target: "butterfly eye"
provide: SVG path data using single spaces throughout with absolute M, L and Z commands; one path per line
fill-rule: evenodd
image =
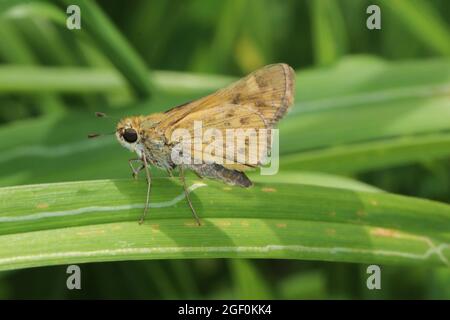
M 133 143 L 137 141 L 138 135 L 137 137 L 137 133 L 134 129 L 128 128 L 127 130 L 126 128 L 122 135 L 125 141 L 130 142 L 128 143 Z

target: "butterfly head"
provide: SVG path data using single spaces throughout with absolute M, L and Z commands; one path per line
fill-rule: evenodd
M 120 144 L 131 151 L 136 152 L 140 157 L 142 148 L 140 133 L 140 125 L 141 121 L 139 117 L 128 117 L 130 118 L 125 118 L 120 121 L 117 126 L 116 131 L 116 137 Z

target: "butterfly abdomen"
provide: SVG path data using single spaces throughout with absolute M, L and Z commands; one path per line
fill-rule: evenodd
M 190 165 L 189 168 L 197 173 L 201 177 L 215 179 L 219 180 L 228 184 L 235 185 L 243 187 L 248 187 L 252 186 L 252 183 L 246 175 L 242 172 L 235 170 L 228 169 L 218 164 L 211 163 L 213 164 L 206 164 Z

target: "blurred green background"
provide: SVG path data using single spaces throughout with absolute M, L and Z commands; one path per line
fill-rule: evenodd
M 118 116 L 159 111 L 203 95 L 266 64 L 281 62 L 289 63 L 298 73 L 296 106 L 281 128 L 282 170 L 336 173 L 354 178 L 390 192 L 450 203 L 450 2 L 445 0 L 314 0 L 223 0 L 174 0 L 96 1 L 10 1 L 0 1 L 0 186 L 47 182 L 130 177 L 126 161 L 130 155 L 114 142 L 106 139 L 85 143 L 83 138 L 91 131 L 111 131 L 113 123 L 92 117 L 94 111 L 103 111 Z M 65 285 L 65 266 L 0 272 L 0 298 L 282 298 L 287 299 L 450 298 L 450 270 L 442 268 L 382 266 L 382 290 L 369 291 L 366 287 L 366 265 L 324 261 L 230 260 L 182 260 L 103 263 L 82 265 L 83 291 L 68 291 Z M 65 26 L 67 5 L 76 3 L 81 5 L 81 30 L 68 30 Z M 368 30 L 366 9 L 372 3 L 381 7 L 382 30 Z M 83 11 L 84 4 L 95 9 Z

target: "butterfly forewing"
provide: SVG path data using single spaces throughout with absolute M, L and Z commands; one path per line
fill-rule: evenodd
M 169 144 L 178 142 L 172 140 L 172 133 L 178 129 L 187 129 L 194 137 L 194 121 L 201 121 L 203 130 L 212 129 L 222 131 L 222 135 L 226 137 L 226 129 L 271 129 L 283 116 L 293 103 L 294 85 L 294 71 L 287 64 L 273 64 L 256 71 L 229 86 L 203 98 L 172 109 L 163 114 L 163 116 L 156 129 L 165 136 Z M 200 152 L 192 152 L 192 158 L 200 156 L 210 162 L 221 163 L 228 168 L 242 171 L 255 166 L 240 162 L 228 165 L 226 152 L 221 155 L 214 155 L 202 153 L 209 141 L 204 141 L 202 146 L 193 146 Z M 246 152 L 247 157 L 255 150 L 236 150 L 235 152 Z

